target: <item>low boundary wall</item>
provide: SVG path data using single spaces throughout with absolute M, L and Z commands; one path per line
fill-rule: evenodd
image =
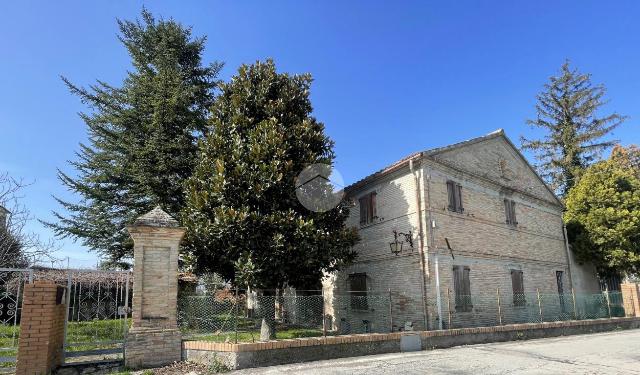
M 489 327 L 468 328 L 434 331 L 401 332 L 382 334 L 367 334 L 306 338 L 253 343 L 218 343 L 202 341 L 183 341 L 183 360 L 209 365 L 216 363 L 232 369 L 237 369 L 330 359 L 406 351 L 445 348 L 462 345 L 521 340 L 600 332 L 624 329 L 640 328 L 640 318 L 629 317 L 623 318 L 520 324 Z

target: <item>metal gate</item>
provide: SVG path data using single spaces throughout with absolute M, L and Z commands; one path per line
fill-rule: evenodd
M 14 371 L 18 346 L 18 342 L 20 333 L 20 318 L 22 306 L 22 297 L 25 283 L 30 283 L 33 279 L 33 271 L 29 269 L 0 268 L 0 373 L 10 373 Z
M 65 362 L 78 362 L 95 361 L 107 359 L 122 359 L 124 354 L 124 341 L 130 324 L 132 279 L 130 271 L 121 271 L 68 270 L 66 301 L 68 306 L 65 324 L 65 339 L 64 346 Z

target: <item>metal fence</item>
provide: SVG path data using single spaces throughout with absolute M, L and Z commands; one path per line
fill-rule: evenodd
M 549 293 L 524 293 L 520 294 L 506 293 L 496 288 L 496 292 L 469 296 L 455 296 L 452 291 L 447 290 L 442 297 L 442 325 L 443 329 L 494 326 L 508 324 L 533 323 L 618 317 L 624 317 L 625 313 L 621 292 L 604 292 L 597 294 L 581 294 L 571 293 L 567 294 Z
M 258 342 L 263 318 L 275 320 L 276 338 L 281 339 L 360 333 L 387 332 L 391 331 L 392 321 L 390 295 L 386 293 L 361 295 L 355 293 L 326 296 L 320 291 L 300 291 L 276 295 L 275 291 L 262 291 L 258 293 L 242 290 L 223 289 L 208 295 L 196 295 L 182 296 L 179 301 L 178 321 L 184 336 L 220 342 Z
M 49 280 L 67 288 L 66 301 L 68 312 L 65 327 L 65 361 L 74 361 L 100 360 L 108 358 L 122 358 L 124 338 L 130 323 L 131 290 L 132 280 L 130 272 L 121 272 L 86 270 L 18 269 L 0 269 L 0 373 L 10 373 L 15 370 L 16 357 L 20 332 L 23 292 L 25 284 L 37 280 Z
M 32 281 L 33 277 L 33 271 L 29 269 L 16 269 L 2 268 L 0 271 L 0 373 L 9 373 L 15 370 L 16 357 L 20 332 L 20 319 L 22 307 L 22 300 L 24 285 Z
M 124 342 L 131 321 L 132 283 L 131 273 L 127 271 L 71 270 L 66 271 L 66 281 L 57 281 L 67 287 L 67 304 L 68 308 L 65 329 L 64 353 L 66 362 L 103 360 L 123 358 Z
M 423 320 L 422 306 L 407 306 L 404 300 L 395 293 L 358 293 L 324 294 L 320 291 L 286 292 L 278 294 L 274 291 L 253 292 L 226 288 L 222 288 L 209 294 L 180 296 L 178 307 L 178 322 L 185 338 L 197 339 L 218 342 L 255 342 L 260 340 L 260 331 L 263 318 L 275 320 L 276 339 L 287 339 L 305 337 L 343 335 L 361 333 L 381 333 L 413 329 L 406 324 L 407 311 L 414 311 L 414 321 Z M 594 294 L 560 294 L 530 293 L 514 295 L 498 291 L 491 293 L 457 297 L 450 291 L 445 291 L 441 297 L 442 329 L 494 326 L 510 324 L 592 319 L 625 316 L 621 293 L 617 292 Z M 432 324 L 438 329 L 440 318 L 435 304 L 429 304 Z

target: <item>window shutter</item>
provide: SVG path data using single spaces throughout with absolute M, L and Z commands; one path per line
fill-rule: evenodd
M 455 305 L 456 311 L 463 312 L 468 312 L 472 309 L 470 285 L 470 276 L 469 278 L 470 271 L 470 267 L 453 266 L 453 272 L 455 300 Z
M 510 200 L 506 199 L 504 199 L 505 214 L 506 222 L 507 224 L 511 224 L 511 210 L 510 205 L 511 207 Z
M 377 218 L 377 193 L 373 191 L 370 195 L 370 219 L 372 219 L 368 221 L 373 221 L 373 219 Z
M 364 197 L 359 199 L 360 207 L 360 225 L 364 225 L 367 223 L 368 211 L 368 201 L 367 197 Z
M 526 303 L 524 294 L 523 277 L 523 272 L 519 270 L 511 270 L 511 274 L 513 295 L 513 302 L 514 306 L 524 306 Z
M 470 288 L 470 268 L 468 267 L 464 267 L 463 279 L 464 283 L 464 311 L 471 311 L 472 307 L 471 293 Z
M 458 266 L 453 266 L 453 279 L 454 287 L 455 301 L 455 305 L 456 311 L 461 311 L 463 303 L 462 296 L 463 295 L 462 290 L 462 283 L 463 285 L 462 277 L 463 277 L 461 268 Z
M 516 203 L 513 201 L 511 201 L 510 204 L 510 210 L 511 214 L 510 216 L 511 224 L 513 225 L 517 225 L 517 222 L 515 210 Z
M 461 184 L 456 184 L 456 211 L 461 213 L 465 210 L 463 208 L 462 197 L 462 188 Z
M 516 203 L 513 200 L 505 199 L 504 202 L 505 209 L 506 223 L 512 225 L 517 225 L 516 215 L 515 211 L 515 207 Z
M 456 211 L 457 208 L 456 201 L 455 183 L 452 181 L 447 181 L 448 202 L 448 209 L 452 211 Z

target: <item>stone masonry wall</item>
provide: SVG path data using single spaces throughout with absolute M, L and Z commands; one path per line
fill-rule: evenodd
M 359 206 L 352 207 L 348 225 L 360 228 L 361 242 L 356 246 L 359 256 L 356 263 L 333 276 L 325 287 L 325 295 L 329 303 L 329 315 L 333 312 L 334 328 L 340 330 L 341 319 L 346 319 L 352 333 L 362 333 L 363 320 L 370 321 L 372 332 L 389 332 L 393 323 L 395 332 L 409 323 L 415 329 L 424 329 L 424 312 L 421 286 L 422 280 L 420 263 L 414 179 L 410 174 L 402 173 L 392 178 L 363 190 L 358 194 L 363 195 L 375 190 L 377 194 L 377 221 L 360 227 L 359 221 Z M 349 275 L 366 272 L 369 308 L 365 311 L 350 308 L 349 297 Z M 393 230 L 406 233 L 412 232 L 414 240 L 413 250 L 405 243 L 403 247 L 403 253 L 397 256 L 391 253 L 389 243 L 394 240 Z
M 21 330 L 17 358 L 16 375 L 43 375 L 48 374 L 62 363 L 63 356 L 65 308 L 64 299 L 57 300 L 59 286 L 49 281 L 37 281 L 32 284 L 26 284 L 24 288 L 22 313 L 21 318 Z
M 555 306 L 549 306 L 549 314 L 561 307 L 556 278 L 556 271 L 562 271 L 562 291 L 569 297 L 572 288 L 562 223 L 562 207 L 532 171 L 502 137 L 495 138 L 426 157 L 415 165 L 421 203 L 426 259 L 425 281 L 429 329 L 437 328 L 439 316 L 436 305 L 435 253 L 438 257 L 443 321 L 447 318 L 447 289 L 453 290 L 453 265 L 469 266 L 472 298 L 488 298 L 486 306 L 474 308 L 467 316 L 456 314 L 459 319 L 470 325 L 483 325 L 483 315 L 496 316 L 488 304 L 494 303 L 498 287 L 505 297 L 502 308 L 505 315 L 520 314 L 520 309 L 513 307 L 511 270 L 522 270 L 525 294 L 547 294 Z M 395 171 L 348 192 L 354 202 L 348 224 L 359 229 L 362 240 L 356 248 L 359 256 L 355 264 L 329 278 L 324 292 L 332 288 L 335 293 L 348 290 L 348 274 L 363 272 L 367 274 L 367 285 L 371 293 L 385 293 L 390 288 L 395 295 L 392 312 L 394 324 L 400 327 L 408 320 L 418 327 L 423 326 L 422 281 L 419 253 L 418 218 L 414 177 L 406 164 Z M 377 191 L 377 221 L 360 226 L 358 199 L 372 191 Z M 389 244 L 393 239 L 393 229 L 404 232 L 412 231 L 414 250 L 397 257 L 391 254 Z M 463 213 L 448 211 L 447 180 L 452 180 L 462 185 Z M 582 272 L 578 293 L 599 293 L 597 279 L 589 271 Z M 517 226 L 506 224 L 504 198 L 516 201 Z M 446 246 L 445 237 L 452 247 L 454 259 Z M 580 269 L 578 265 L 571 263 L 571 272 Z

